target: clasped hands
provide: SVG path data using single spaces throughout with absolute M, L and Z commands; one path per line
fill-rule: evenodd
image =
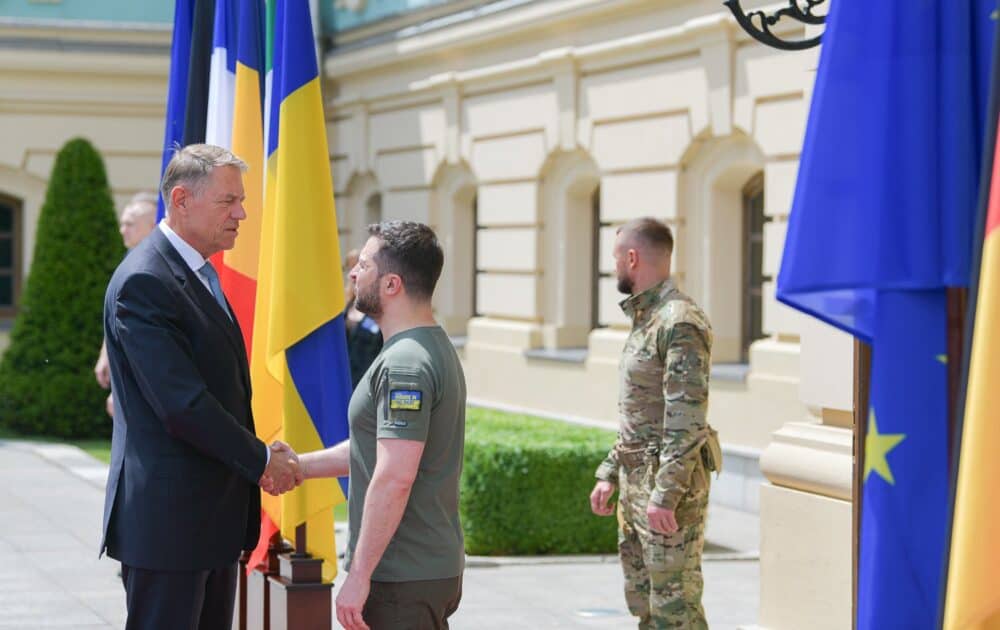
M 304 478 L 300 465 L 298 456 L 289 445 L 281 441 L 275 441 L 269 446 L 270 456 L 267 466 L 259 482 L 261 489 L 275 497 L 293 489 L 301 484 Z

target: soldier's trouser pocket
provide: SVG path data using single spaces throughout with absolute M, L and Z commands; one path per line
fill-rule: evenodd
M 680 528 L 700 523 L 704 523 L 706 516 L 710 486 L 710 477 L 702 462 L 698 460 L 691 474 L 688 490 L 682 497 L 675 511 L 675 517 Z

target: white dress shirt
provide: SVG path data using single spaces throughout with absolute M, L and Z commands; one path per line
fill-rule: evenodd
M 207 279 L 199 271 L 208 261 L 196 250 L 182 238 L 178 235 L 167 225 L 166 221 L 160 221 L 158 227 L 172 245 L 178 252 L 187 265 L 211 295 L 212 290 Z

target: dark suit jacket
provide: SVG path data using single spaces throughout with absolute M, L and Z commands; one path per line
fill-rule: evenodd
M 101 550 L 129 566 L 155 570 L 186 571 L 216 568 L 236 562 L 241 551 L 255 547 L 260 531 L 260 494 L 256 483 L 266 467 L 266 446 L 255 437 L 250 403 L 251 393 L 245 346 L 235 321 L 230 319 L 158 227 L 123 260 L 111 279 L 105 296 L 104 325 L 114 393 L 116 399 L 110 470 L 107 485 Z

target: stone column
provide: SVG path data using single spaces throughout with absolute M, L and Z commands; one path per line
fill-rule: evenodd
M 773 440 L 761 454 L 761 471 L 769 482 L 761 486 L 760 627 L 777 630 L 804 628 L 837 630 L 851 627 L 852 515 L 851 503 L 853 459 L 852 398 L 853 340 L 847 335 L 812 319 L 802 322 L 800 399 L 808 406 L 805 418 L 787 423 L 773 434 Z

